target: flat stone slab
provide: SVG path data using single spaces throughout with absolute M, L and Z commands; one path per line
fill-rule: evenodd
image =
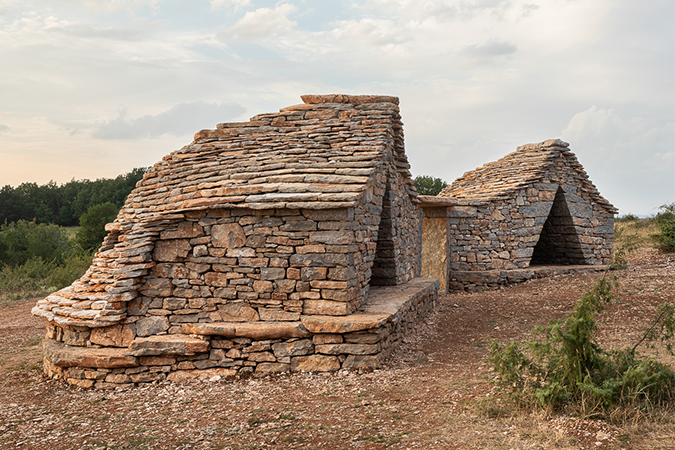
M 309 337 L 310 333 L 305 328 L 302 322 L 259 322 L 237 323 L 225 322 L 203 323 L 190 323 L 181 325 L 185 334 L 202 335 L 221 336 L 229 338 L 241 337 L 255 339 L 255 340 L 296 338 Z
M 44 356 L 54 365 L 62 368 L 69 367 L 102 368 L 110 369 L 135 367 L 138 366 L 138 359 L 134 356 L 129 354 L 127 349 L 121 348 L 104 348 L 82 347 L 69 346 L 57 341 L 46 339 L 43 344 Z
M 601 272 L 607 270 L 608 265 L 537 265 L 521 269 L 501 270 L 475 271 L 451 271 L 450 275 L 452 279 L 462 282 L 468 282 L 478 284 L 503 283 L 508 280 L 511 283 L 516 283 L 536 278 L 566 274 L 577 274 L 593 272 Z
M 436 291 L 440 288 L 438 280 L 431 278 L 416 278 L 405 284 L 397 286 L 371 286 L 368 297 L 360 308 L 356 311 L 355 315 L 364 314 L 381 314 L 392 315 L 396 313 L 409 302 L 415 303 L 415 301 L 431 291 Z
M 302 324 L 312 333 L 346 333 L 376 329 L 393 319 L 396 314 L 408 304 L 412 302 L 414 304 L 426 294 L 431 291 L 437 292 L 439 285 L 438 280 L 429 278 L 416 278 L 405 284 L 397 286 L 370 286 L 369 294 L 363 305 L 353 314 L 345 316 L 327 316 L 317 315 L 301 316 Z
M 157 336 L 152 336 L 144 338 L 137 338 L 129 345 L 129 353 L 134 356 L 165 356 L 184 355 L 189 356 L 208 351 L 210 344 L 206 341 L 185 335 L 161 335 Z

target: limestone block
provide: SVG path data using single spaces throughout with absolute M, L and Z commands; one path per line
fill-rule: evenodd
M 161 366 L 172 365 L 176 363 L 176 358 L 172 357 L 162 356 L 143 356 L 139 358 L 140 365 L 153 366 Z
M 216 225 L 211 227 L 212 242 L 213 246 L 227 249 L 243 247 L 246 242 L 246 237 L 243 229 L 239 224 L 233 223 L 228 224 Z
M 79 327 L 63 327 L 63 337 L 62 339 L 65 344 L 73 346 L 85 346 L 90 337 L 91 329 L 87 328 Z
M 163 381 L 166 377 L 165 373 L 160 373 L 142 372 L 144 373 L 133 374 L 129 376 L 132 383 L 150 383 L 158 381 Z
M 129 325 L 116 325 L 108 327 L 93 328 L 90 337 L 90 341 L 92 344 L 110 347 L 128 347 L 135 337 L 135 326 Z
M 185 335 L 161 335 L 159 336 L 152 336 L 145 338 L 137 338 L 130 344 L 129 349 L 130 354 L 137 356 L 188 356 L 209 351 L 209 342 Z
M 389 318 L 389 314 L 354 314 L 348 317 L 342 316 L 312 315 L 305 315 L 301 316 L 302 323 L 307 330 L 312 333 L 337 333 L 341 334 L 378 328 L 385 324 Z
M 339 360 L 336 356 L 320 355 L 311 355 L 309 356 L 299 356 L 291 358 L 291 371 L 296 372 L 302 371 L 313 372 L 330 372 L 339 370 L 341 366 Z
M 203 229 L 200 225 L 194 222 L 183 222 L 177 225 L 176 230 L 171 230 L 171 229 L 160 232 L 160 239 L 164 240 L 167 239 L 180 239 L 193 238 L 204 235 Z
M 313 343 L 308 338 L 291 342 L 285 342 L 274 344 L 272 347 L 274 354 L 277 358 L 308 355 L 313 353 L 314 349 Z
M 170 279 L 166 278 L 147 278 L 145 284 L 138 289 L 144 296 L 153 297 L 167 297 L 171 295 L 173 287 L 174 287 Z
M 354 242 L 354 237 L 353 232 L 344 230 L 338 231 L 319 231 L 310 233 L 309 238 L 310 243 L 318 243 L 332 245 L 336 245 L 349 244 Z
M 184 333 L 188 334 L 209 335 L 222 336 L 230 338 L 249 338 L 257 340 L 274 339 L 283 339 L 308 337 L 310 334 L 301 322 L 265 322 L 243 323 L 226 323 L 187 323 L 182 325 Z
M 105 368 L 110 369 L 119 368 L 134 367 L 138 365 L 138 360 L 125 349 L 113 348 L 73 347 L 51 340 L 45 340 L 43 343 L 44 356 L 50 363 L 58 367 L 72 367 Z
M 108 374 L 105 379 L 106 384 L 107 383 L 122 384 L 128 383 L 132 380 L 131 379 L 128 375 L 124 374 Z
M 458 218 L 467 217 L 476 217 L 477 213 L 477 208 L 473 206 L 453 206 L 448 209 L 448 217 Z
M 196 257 L 202 257 L 208 255 L 208 250 L 206 245 L 197 245 L 193 247 L 193 255 Z
M 300 279 L 303 281 L 322 280 L 326 278 L 328 271 L 328 269 L 324 267 L 304 267 L 300 269 L 301 273 Z
M 351 308 L 348 303 L 339 301 L 321 300 L 314 300 L 308 299 L 304 301 L 303 308 L 303 314 L 312 315 L 318 315 L 341 316 L 349 314 L 351 312 Z
M 315 334 L 312 339 L 313 343 L 317 345 L 327 344 L 342 343 L 343 341 L 343 336 L 340 334 Z
M 326 248 L 321 244 L 308 244 L 310 245 L 299 246 L 295 248 L 295 251 L 300 254 L 309 253 L 324 253 L 326 252 Z
M 228 248 L 226 254 L 227 257 L 232 258 L 237 258 L 241 257 L 252 258 L 256 256 L 256 253 L 254 249 L 249 247 L 243 247 L 239 248 Z
M 291 255 L 290 260 L 291 265 L 298 267 L 324 267 L 347 266 L 351 264 L 353 260 L 352 255 L 342 254 L 331 254 L 327 253 L 325 254 L 295 254 Z
M 268 293 L 273 291 L 273 284 L 271 281 L 257 280 L 253 282 L 253 288 L 255 292 L 260 293 Z
M 140 337 L 144 337 L 161 333 L 169 329 L 170 326 L 169 321 L 166 317 L 162 316 L 152 316 L 148 317 L 145 317 L 139 320 L 135 323 L 136 327 L 136 335 Z
M 162 262 L 175 262 L 187 256 L 191 248 L 190 243 L 186 240 L 177 239 L 175 240 L 161 240 L 156 242 L 154 252 L 154 260 Z
M 381 337 L 379 333 L 359 332 L 355 333 L 349 333 L 344 335 L 344 339 L 347 343 L 354 344 L 375 344 L 381 340 Z
M 249 361 L 262 362 L 276 362 L 276 358 L 274 356 L 271 352 L 253 352 L 255 353 L 251 353 L 247 356 Z
M 258 309 L 260 320 L 265 321 L 300 321 L 300 313 L 296 312 L 292 312 L 286 311 L 276 308 L 260 308 Z
M 338 355 L 343 354 L 362 355 L 370 355 L 378 353 L 380 349 L 378 344 L 357 344 L 344 343 L 340 344 L 333 344 L 315 345 L 315 353 Z
M 252 322 L 260 320 L 258 312 L 254 309 L 247 305 L 242 303 L 228 303 L 218 305 L 218 309 L 223 322 Z
M 284 278 L 286 274 L 286 270 L 284 268 L 268 267 L 261 268 L 260 276 L 261 280 L 279 280 Z
M 171 311 L 183 309 L 187 305 L 187 300 L 183 298 L 165 298 L 163 301 L 163 309 Z
M 282 279 L 277 279 L 274 284 L 275 284 L 275 292 L 287 293 L 285 294 L 291 293 L 295 291 L 296 284 L 296 280 Z

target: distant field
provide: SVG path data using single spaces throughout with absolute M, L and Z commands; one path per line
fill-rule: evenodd
M 79 226 L 75 226 L 71 227 L 64 227 L 65 230 L 69 239 L 74 239 L 76 235 L 80 228 Z

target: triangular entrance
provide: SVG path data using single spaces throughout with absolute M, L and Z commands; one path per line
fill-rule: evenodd
M 540 234 L 539 240 L 534 249 L 530 265 L 582 265 L 586 263 L 584 257 L 580 241 L 563 192 L 559 186 L 549 214 Z
M 394 245 L 394 234 L 392 216 L 392 194 L 389 175 L 387 177 L 385 191 L 383 199 L 381 218 L 378 229 L 376 253 L 372 268 L 371 285 L 376 286 L 381 286 L 396 285 L 396 275 L 397 271 L 395 246 Z

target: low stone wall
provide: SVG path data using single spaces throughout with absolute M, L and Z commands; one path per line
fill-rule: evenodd
M 501 288 L 507 285 L 516 284 L 533 279 L 565 274 L 574 274 L 594 272 L 601 272 L 608 269 L 608 265 L 602 265 L 591 266 L 585 265 L 566 265 L 564 266 L 532 266 L 526 269 L 504 270 L 472 271 L 451 271 L 449 275 L 450 280 L 449 287 L 449 292 L 459 292 L 464 291 L 471 292 L 482 291 Z
M 82 387 L 110 388 L 165 380 L 178 381 L 226 378 L 276 373 L 305 371 L 328 372 L 343 369 L 368 370 L 377 369 L 405 335 L 410 333 L 436 305 L 438 294 L 438 280 L 417 278 L 403 285 L 372 287 L 365 305 L 353 314 L 346 316 L 301 315 L 298 321 L 241 323 L 225 322 L 182 324 L 182 334 L 166 334 L 134 338 L 126 348 L 105 347 L 91 343 L 91 329 L 56 325 L 50 321 L 44 345 L 44 370 L 49 376 L 61 378 L 72 384 Z

